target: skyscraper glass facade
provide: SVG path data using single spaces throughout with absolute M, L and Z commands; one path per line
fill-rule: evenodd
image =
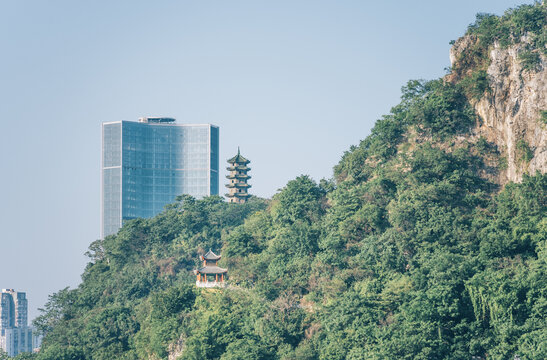
M 210 124 L 198 125 L 175 124 L 174 119 L 164 118 L 146 118 L 136 122 L 123 121 L 103 124 L 102 194 L 102 237 L 116 233 L 124 221 L 136 218 L 145 218 L 152 217 L 161 212 L 166 204 L 173 202 L 177 195 L 188 194 L 198 198 L 218 194 L 219 146 L 219 128 Z

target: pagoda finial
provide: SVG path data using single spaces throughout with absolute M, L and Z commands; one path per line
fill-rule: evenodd
M 238 145 L 238 157 L 240 154 L 240 148 Z

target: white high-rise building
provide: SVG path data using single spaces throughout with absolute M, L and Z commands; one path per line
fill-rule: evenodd
M 28 302 L 26 298 L 26 293 L 22 292 L 17 292 L 12 289 L 2 289 L 0 300 L 0 348 L 6 352 L 8 356 L 15 356 L 21 353 L 33 351 L 33 329 L 28 326 Z

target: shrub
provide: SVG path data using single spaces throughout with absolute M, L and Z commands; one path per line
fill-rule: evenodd
M 541 111 L 540 112 L 540 117 L 541 121 L 543 124 L 547 124 L 547 110 L 543 110 Z
M 534 154 L 532 150 L 528 144 L 524 139 L 521 139 L 517 141 L 516 146 L 516 150 L 517 162 L 521 164 L 524 163 L 524 164 L 528 164 L 534 156 Z
M 541 59 L 539 54 L 540 53 L 528 50 L 519 54 L 518 57 L 524 70 L 531 71 L 536 71 L 540 70 Z
M 489 84 L 487 72 L 484 70 L 479 70 L 474 72 L 469 76 L 463 79 L 460 83 L 467 97 L 472 99 L 479 100 L 483 96 L 485 92 L 489 90 Z

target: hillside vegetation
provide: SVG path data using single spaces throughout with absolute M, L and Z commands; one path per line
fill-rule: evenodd
M 334 171 L 334 180 L 316 182 L 304 175 L 292 180 L 270 200 L 253 199 L 245 205 L 229 204 L 214 196 L 199 201 L 184 195 L 157 217 L 127 222 L 117 235 L 90 244 L 89 260 L 79 288 L 62 290 L 53 295 L 35 324 L 46 335 L 40 353 L 18 357 L 43 360 L 172 359 L 335 359 L 491 359 L 544 359 L 547 347 L 547 176 L 539 173 L 501 188 L 490 179 L 505 163 L 494 143 L 467 135 L 478 120 L 470 102 L 487 91 L 481 73 L 467 71 L 452 80 L 410 81 L 402 90 L 401 102 L 374 125 L 371 135 L 345 153 Z M 534 43 L 545 47 L 546 11 L 540 4 L 513 9 L 501 18 L 481 15 L 470 30 L 487 49 L 495 37 L 508 42 L 528 32 L 538 35 Z M 229 269 L 230 287 L 222 290 L 196 290 L 192 271 L 198 264 L 198 255 L 211 249 L 222 254 L 221 265 Z M 518 20 L 535 13 L 533 29 L 528 21 Z

